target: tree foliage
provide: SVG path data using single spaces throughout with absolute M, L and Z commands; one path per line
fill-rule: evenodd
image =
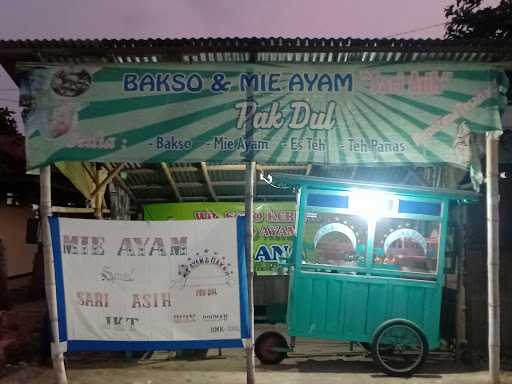
M 455 4 L 450 5 L 444 9 L 445 15 L 448 20 L 445 33 L 445 37 L 450 39 L 471 38 L 499 38 L 501 39 L 512 38 L 512 0 L 501 0 L 498 6 L 494 7 L 482 7 L 483 0 L 456 0 Z
M 5 174 L 15 170 L 18 172 L 24 172 L 25 164 L 24 137 L 17 131 L 16 121 L 14 118 L 14 112 L 5 107 L 0 107 L 0 174 Z
M 0 107 L 0 135 L 14 136 L 18 135 L 16 122 L 13 116 L 14 112 L 5 107 Z

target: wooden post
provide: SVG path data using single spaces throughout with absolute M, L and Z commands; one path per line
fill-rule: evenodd
M 51 214 L 51 170 L 50 165 L 40 169 L 40 209 L 41 231 L 45 270 L 45 287 L 48 306 L 50 324 L 53 337 L 52 358 L 53 368 L 55 372 L 57 384 L 67 384 L 67 380 L 64 363 L 64 357 L 60 347 L 59 332 L 59 322 L 57 308 L 54 262 L 51 242 L 51 238 L 48 218 Z
M 492 384 L 499 383 L 500 377 L 500 301 L 499 278 L 499 198 L 498 179 L 499 175 L 498 152 L 498 139 L 492 131 L 486 134 L 486 188 L 487 222 L 487 257 L 488 291 L 488 341 L 489 363 L 489 373 Z
M 247 384 L 255 384 L 255 378 L 254 338 L 254 316 L 253 283 L 254 279 L 253 264 L 253 214 L 254 192 L 254 185 L 256 164 L 255 161 L 249 161 L 246 166 L 246 182 L 245 205 L 246 233 L 245 248 L 248 276 L 248 300 L 250 324 L 251 335 L 246 345 L 246 364 Z
M 101 169 L 98 165 L 96 169 L 95 188 L 91 194 L 91 198 L 95 198 L 100 192 L 102 188 L 106 188 L 106 187 L 122 170 L 124 166 L 124 163 L 119 163 L 111 170 L 107 168 L 108 174 L 102 181 L 99 172 Z

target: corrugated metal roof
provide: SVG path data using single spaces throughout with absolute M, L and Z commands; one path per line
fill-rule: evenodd
M 311 63 L 351 63 L 358 62 L 377 63 L 427 61 L 500 62 L 512 62 L 512 45 L 510 40 L 486 40 L 397 39 L 318 38 L 210 38 L 188 39 L 146 39 L 44 40 L 0 40 L 0 61 L 6 66 L 8 62 L 23 61 L 75 63 L 100 62 L 133 63 L 178 62 L 288 62 Z
M 462 180 L 453 178 L 451 183 L 441 176 L 449 166 L 424 167 L 402 166 L 392 167 L 328 166 L 300 164 L 294 165 L 282 164 L 278 165 L 257 165 L 256 200 L 295 200 L 294 191 L 284 188 L 279 188 L 262 179 L 260 175 L 267 175 L 275 173 L 285 173 L 302 176 L 311 175 L 322 177 L 360 181 L 381 182 L 410 185 L 455 187 Z M 205 169 L 214 194 L 210 193 L 207 180 L 203 174 L 200 164 L 181 163 L 169 166 L 170 173 L 180 196 L 183 202 L 203 201 L 231 201 L 242 200 L 245 192 L 245 164 L 206 164 Z M 141 204 L 160 202 L 179 201 L 169 182 L 164 175 L 160 166 L 152 164 L 125 168 L 123 178 L 126 185 Z M 459 177 L 464 177 L 463 172 Z

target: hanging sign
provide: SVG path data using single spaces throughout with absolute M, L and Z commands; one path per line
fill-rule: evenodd
M 25 120 L 29 169 L 62 160 L 125 162 L 238 162 L 250 159 L 263 163 L 375 164 L 448 163 L 467 168 L 471 160 L 471 134 L 501 130 L 500 108 L 504 105 L 507 79 L 501 70 L 486 65 L 427 62 L 383 65 L 295 64 L 173 64 L 23 65 L 18 68 L 21 87 L 21 103 L 27 108 Z
M 278 259 L 291 256 L 296 218 L 296 202 L 254 202 L 253 214 L 254 224 L 254 270 L 259 275 L 273 275 L 287 273 L 278 263 Z M 203 220 L 237 216 L 245 214 L 245 206 L 243 202 L 192 202 L 188 203 L 160 203 L 144 205 L 144 219 L 149 220 Z
M 241 347 L 250 334 L 248 316 L 247 281 L 244 253 L 244 218 L 231 218 L 203 221 L 162 222 L 106 221 L 59 218 L 50 218 L 55 267 L 60 340 L 68 351 L 103 350 L 168 350 L 192 348 Z

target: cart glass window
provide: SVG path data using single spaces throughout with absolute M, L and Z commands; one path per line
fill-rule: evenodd
M 440 235 L 441 226 L 440 221 L 398 218 L 382 218 L 377 221 L 374 242 L 374 268 L 411 272 L 431 273 L 434 274 L 437 272 L 437 263 L 439 251 Z
M 303 263 L 307 264 L 311 264 L 346 267 L 365 267 L 365 250 L 368 234 L 368 228 L 367 221 L 362 217 L 345 213 L 330 213 L 322 212 L 314 207 L 309 207 L 305 212 Z

